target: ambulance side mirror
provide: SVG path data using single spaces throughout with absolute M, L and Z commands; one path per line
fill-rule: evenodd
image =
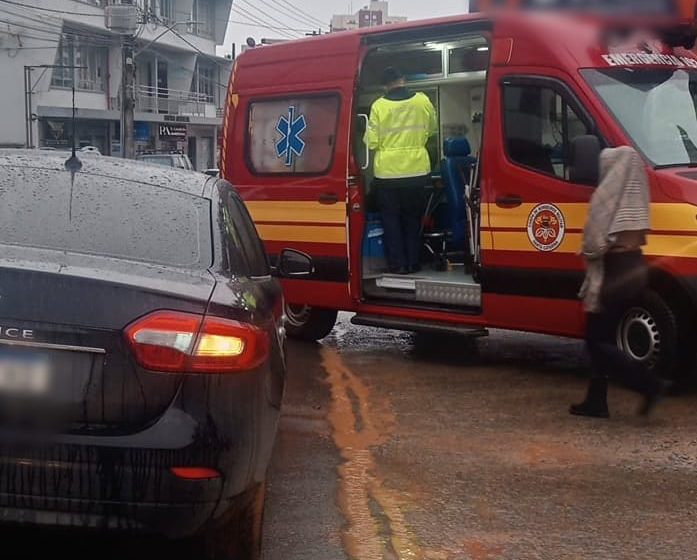
M 304 253 L 290 249 L 284 249 L 281 253 L 278 259 L 278 263 L 276 267 L 272 267 L 272 275 L 282 278 L 296 278 L 311 276 L 315 270 L 312 258 L 308 255 Z
M 594 135 L 582 135 L 574 138 L 571 142 L 570 153 L 570 171 L 569 180 L 573 183 L 596 187 L 599 182 L 599 171 L 601 147 L 600 141 L 598 137 Z

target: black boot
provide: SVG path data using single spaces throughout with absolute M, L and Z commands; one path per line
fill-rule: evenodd
M 608 382 L 607 378 L 601 377 L 591 378 L 587 396 L 584 402 L 570 407 L 570 414 L 580 416 L 599 418 L 610 418 L 607 400 Z
M 657 387 L 650 393 L 644 396 L 644 399 L 639 409 L 638 414 L 641 416 L 649 417 L 655 408 L 666 396 L 673 386 L 672 382 L 665 380 L 657 380 Z

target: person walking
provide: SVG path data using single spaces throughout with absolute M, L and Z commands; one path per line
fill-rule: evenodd
M 407 89 L 404 76 L 395 67 L 388 67 L 383 72 L 382 81 L 386 94 L 372 104 L 370 117 L 364 140 L 369 149 L 375 151 L 374 173 L 378 204 L 383 221 L 385 248 L 389 271 L 398 274 L 408 274 L 420 271 L 421 230 L 423 214 L 425 207 L 425 187 L 430 179 L 432 165 L 426 146 L 429 138 L 435 134 L 438 126 L 435 107 L 424 93 L 412 93 Z
M 666 384 L 641 363 L 631 359 L 617 347 L 616 330 L 628 309 L 639 301 L 648 284 L 648 267 L 642 252 L 650 229 L 650 196 L 649 185 L 643 162 L 637 152 L 629 146 L 603 150 L 600 159 L 600 183 L 591 200 L 589 213 L 584 230 L 582 252 L 588 268 L 581 292 L 587 317 L 585 342 L 591 358 L 593 371 L 586 399 L 582 403 L 571 406 L 570 411 L 572 415 L 606 418 L 610 417 L 607 399 L 608 377 L 643 395 L 644 400 L 639 412 L 643 415 L 649 414 L 665 392 Z

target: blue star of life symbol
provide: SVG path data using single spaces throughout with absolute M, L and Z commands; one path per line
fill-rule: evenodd
M 276 144 L 276 151 L 279 158 L 285 158 L 285 166 L 292 167 L 295 158 L 303 155 L 306 145 L 305 141 L 300 137 L 307 127 L 307 122 L 304 115 L 296 116 L 296 108 L 291 106 L 287 116 L 282 116 L 277 123 L 276 130 L 281 134 L 281 138 Z

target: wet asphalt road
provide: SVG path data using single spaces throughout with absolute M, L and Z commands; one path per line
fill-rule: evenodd
M 458 339 L 441 344 L 414 335 L 359 329 L 343 321 L 323 345 L 290 345 L 292 373 L 269 490 L 264 560 L 353 559 L 485 560 L 490 559 L 697 559 L 697 432 L 694 418 L 697 394 L 669 399 L 649 421 L 635 417 L 638 398 L 616 387 L 611 393 L 612 420 L 600 421 L 569 417 L 567 407 L 584 394 L 587 364 L 581 343 L 545 337 L 497 332 L 473 345 Z
M 587 364 L 581 343 L 545 337 L 497 332 L 473 344 L 461 339 L 441 341 L 405 334 L 353 327 L 344 316 L 333 335 L 319 345 L 289 343 L 290 381 L 268 489 L 263 560 L 337 560 L 650 559 L 697 559 L 697 432 L 694 419 L 697 394 L 669 399 L 649 421 L 635 417 L 638 398 L 615 388 L 610 395 L 613 418 L 607 422 L 569 417 L 567 405 L 583 396 Z M 192 558 L 182 547 L 161 542 L 54 534 L 38 531 L 4 532 L 3 549 L 16 550 L 6 558 L 45 558 L 50 555 L 99 559 Z

